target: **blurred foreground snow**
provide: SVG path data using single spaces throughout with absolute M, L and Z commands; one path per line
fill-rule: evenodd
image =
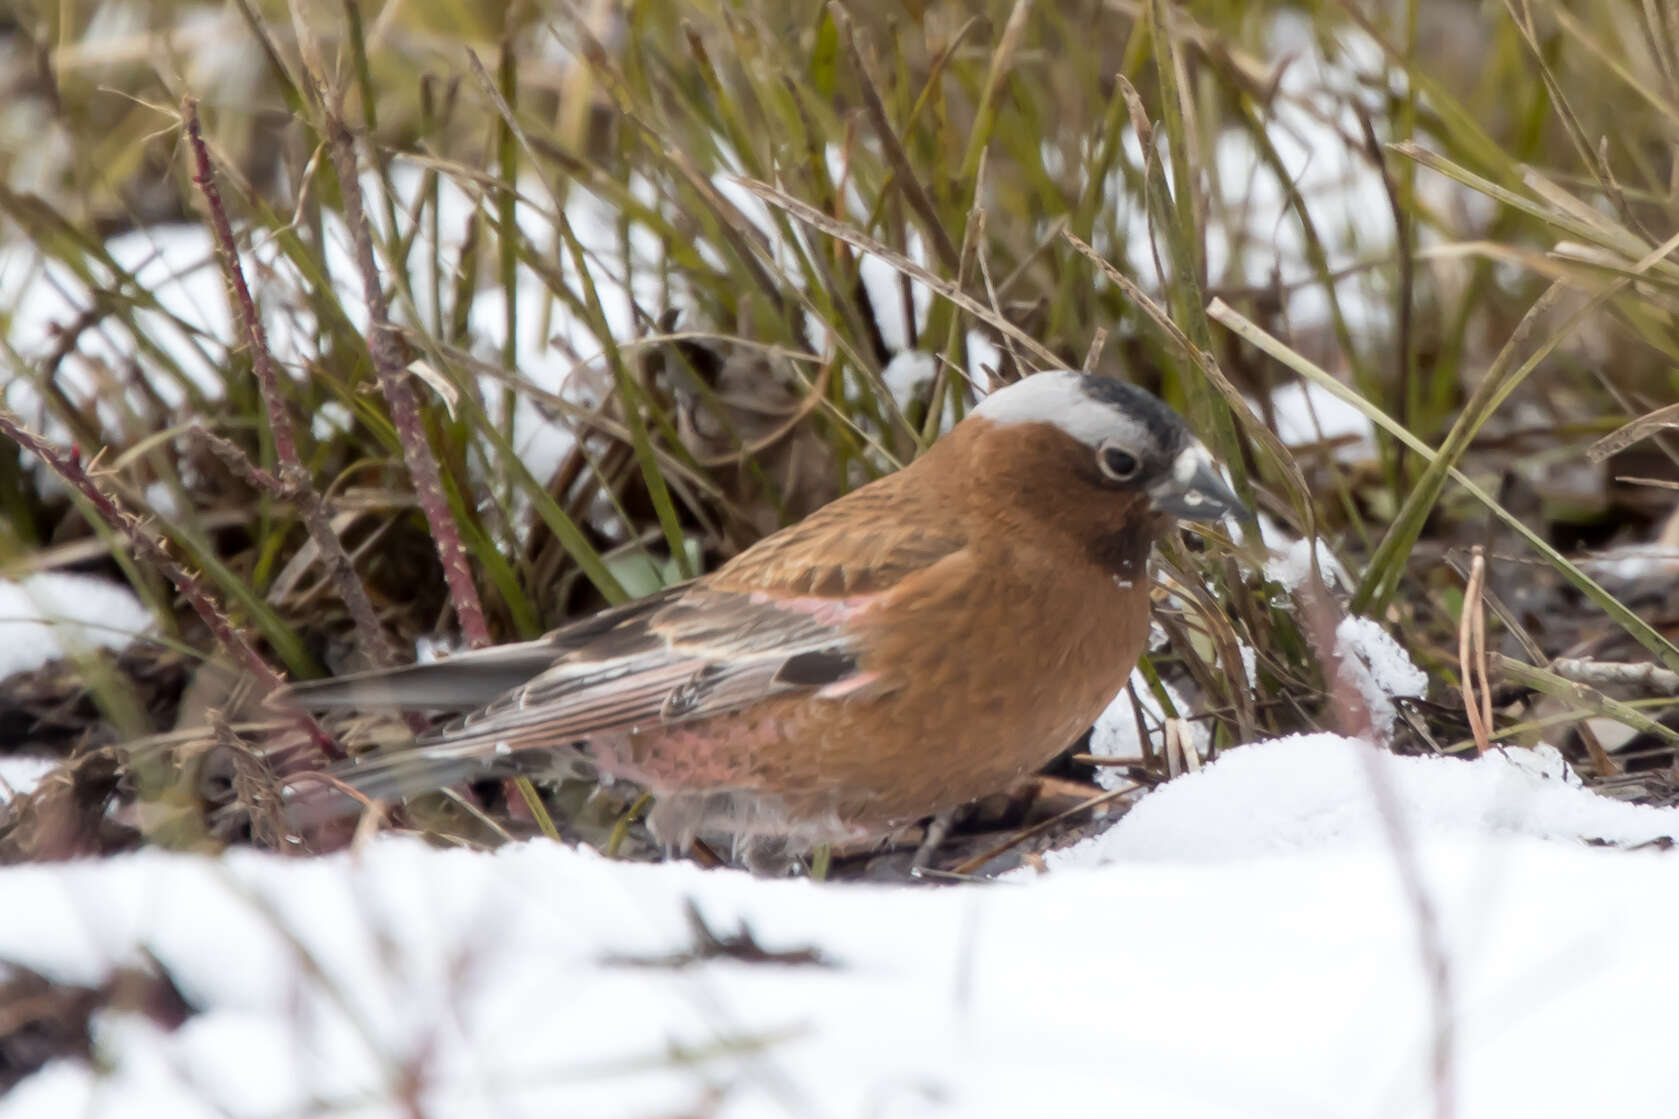
M 1679 861 L 1669 855 L 1586 848 L 1580 839 L 1635 843 L 1679 833 L 1679 812 L 1612 803 L 1581 789 L 1547 751 L 1464 761 L 1396 758 L 1323 735 L 1248 746 L 1154 794 L 1104 836 L 1055 857 L 1052 872 L 981 887 L 938 889 L 772 882 L 685 865 L 629 865 L 538 841 L 483 855 L 387 838 L 349 856 L 297 861 L 240 851 L 218 858 L 156 854 L 0 871 L 0 959 L 87 984 L 149 949 L 199 1012 L 172 1034 L 127 1014 L 103 1012 L 96 1036 L 100 1069 L 61 1060 L 0 1100 L 0 1116 L 425 1115 L 1011 1116 L 1083 1113 L 1165 1116 L 1405 1116 L 1431 1113 L 1431 1018 L 1415 929 L 1371 796 L 1372 778 L 1384 780 L 1407 817 L 1449 958 L 1461 1116 L 1556 1115 L 1670 1116 L 1679 1091 L 1672 929 L 1679 926 Z M 831 967 L 709 961 L 668 967 L 694 940 L 684 914 L 691 901 L 720 936 L 747 925 L 768 951 L 818 950 Z

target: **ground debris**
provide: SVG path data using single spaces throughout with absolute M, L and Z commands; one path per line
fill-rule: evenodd
M 712 929 L 693 900 L 689 899 L 683 904 L 693 941 L 692 947 L 679 952 L 658 956 L 611 955 L 602 959 L 604 964 L 611 966 L 677 970 L 716 960 L 729 960 L 745 964 L 830 968 L 839 966 L 814 946 L 782 950 L 767 949 L 761 945 L 744 919 L 735 934 L 720 934 Z
M 97 988 L 57 982 L 25 966 L 0 964 L 0 1080 L 0 1095 L 50 1062 L 59 1059 L 92 1059 L 92 1019 L 97 1012 L 112 1010 L 140 1014 L 164 1030 L 174 1031 L 198 1011 L 183 995 L 166 969 L 148 953 L 142 964 L 118 969 Z

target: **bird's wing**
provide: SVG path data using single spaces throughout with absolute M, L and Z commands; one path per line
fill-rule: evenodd
M 947 527 L 962 521 L 951 517 L 947 502 L 912 482 L 908 469 L 861 488 L 761 541 L 709 576 L 579 619 L 535 640 L 457 654 L 436 662 L 365 672 L 291 685 L 275 695 L 274 700 L 317 710 L 382 707 L 465 712 L 491 705 L 560 663 L 580 654 L 579 662 L 616 656 L 610 650 L 634 645 L 650 632 L 670 630 L 676 619 L 704 619 L 697 627 L 723 636 L 732 624 L 775 635 L 785 620 L 806 617 L 799 609 L 781 610 L 770 601 L 758 612 L 741 607 L 739 598 L 711 592 L 744 592 L 788 599 L 848 599 L 885 592 L 963 548 L 966 538 Z
M 834 598 L 885 592 L 960 550 L 968 543 L 962 529 L 964 521 L 940 495 L 915 484 L 910 469 L 863 487 L 826 506 L 801 521 L 762 540 L 707 578 L 716 587 L 744 588 Z
M 457 742 L 467 734 L 505 740 L 516 749 L 529 737 L 551 744 L 609 731 L 689 721 L 731 711 L 755 700 L 787 690 L 818 688 L 840 683 L 856 671 L 857 657 L 844 622 L 869 605 L 868 598 L 839 600 L 715 589 L 697 584 L 636 623 L 620 627 L 555 662 L 544 672 L 454 725 L 448 732 Z
M 620 628 L 634 627 L 685 589 L 679 585 L 578 620 L 535 640 L 458 653 L 441 660 L 293 684 L 277 692 L 270 702 L 318 710 L 394 707 L 415 710 L 468 711 L 485 706 L 551 668 L 557 661 Z

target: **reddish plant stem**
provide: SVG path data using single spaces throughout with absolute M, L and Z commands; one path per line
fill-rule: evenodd
M 1411 824 L 1386 771 L 1378 764 L 1372 750 L 1359 752 L 1401 885 L 1414 915 L 1419 956 L 1427 985 L 1433 1020 L 1430 1054 L 1435 1119 L 1453 1119 L 1456 1113 L 1457 1086 L 1456 1029 L 1453 969 L 1439 914 L 1427 884 Z M 1342 672 L 1337 640 L 1339 610 L 1316 571 L 1302 592 L 1299 601 L 1306 620 L 1305 632 L 1320 662 L 1332 699 L 1332 709 L 1339 713 L 1341 734 L 1365 740 L 1377 749 L 1388 750 L 1387 728 L 1376 726 L 1368 704 Z
M 266 332 L 245 278 L 233 233 L 215 178 L 212 162 L 202 134 L 195 97 L 183 99 L 182 115 L 195 163 L 193 180 L 204 196 L 224 275 L 233 291 L 240 318 L 243 340 L 247 345 L 275 443 L 280 477 L 273 478 L 246 460 L 238 448 L 201 430 L 200 434 L 220 457 L 276 495 L 296 501 L 311 538 L 375 665 L 384 666 L 397 663 L 397 654 L 378 619 L 377 613 L 302 464 L 297 449 L 294 429 L 280 386 L 280 378 L 266 339 Z
M 491 644 L 490 633 L 467 560 L 466 551 L 444 493 L 440 472 L 429 444 L 417 400 L 404 373 L 402 346 L 390 319 L 387 300 L 381 287 L 359 183 L 354 139 L 339 114 L 326 107 L 325 118 L 328 146 L 339 182 L 345 224 L 350 232 L 371 318 L 368 343 L 374 368 L 400 441 L 419 504 L 434 537 L 456 614 L 470 647 L 479 648 Z
M 212 163 L 203 137 L 195 98 L 187 95 L 182 102 L 182 116 L 195 164 L 192 179 L 205 198 L 212 230 L 225 277 L 234 291 L 245 342 L 250 348 L 253 367 L 275 442 L 277 458 L 283 466 L 299 462 L 293 426 L 282 395 L 263 326 L 244 276 L 234 236 L 214 175 Z

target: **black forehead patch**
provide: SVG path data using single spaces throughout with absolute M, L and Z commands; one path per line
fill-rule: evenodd
M 1084 373 L 1079 379 L 1080 388 L 1085 397 L 1139 421 L 1162 449 L 1170 451 L 1180 447 L 1188 440 L 1188 429 L 1179 415 L 1150 392 L 1135 385 L 1108 377 Z

